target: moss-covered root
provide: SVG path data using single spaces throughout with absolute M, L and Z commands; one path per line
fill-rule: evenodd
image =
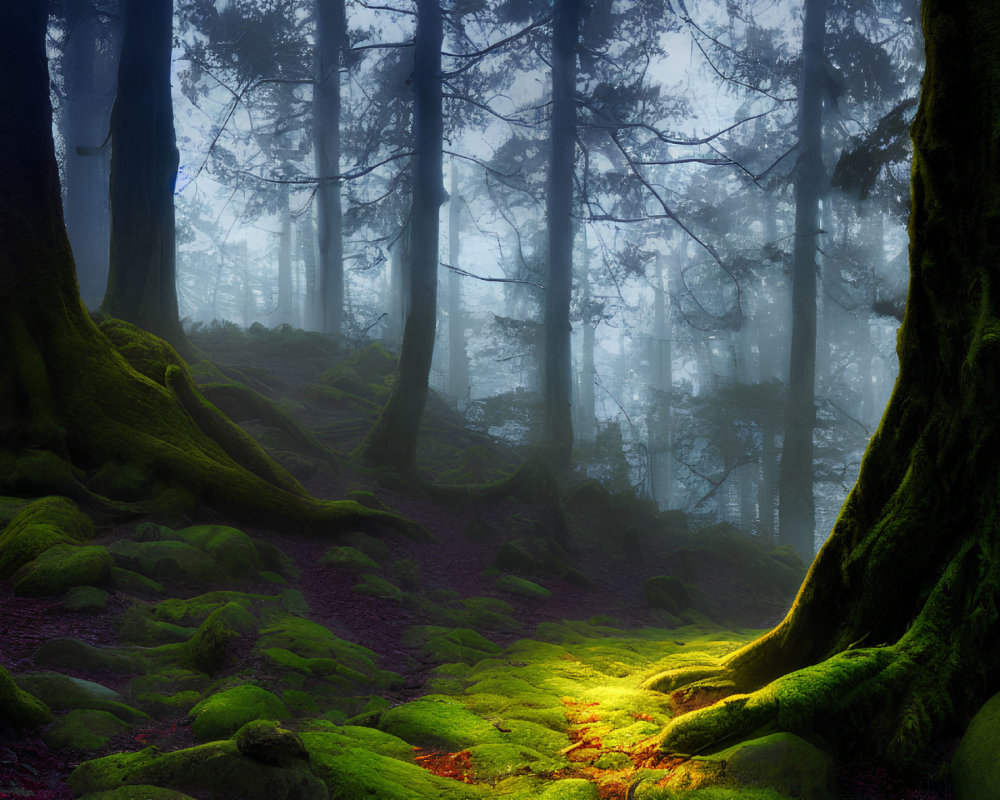
M 491 483 L 469 484 L 437 484 L 420 480 L 420 486 L 430 497 L 451 502 L 483 503 L 501 500 L 509 496 L 517 497 L 528 502 L 547 503 L 557 507 L 559 499 L 558 483 L 548 466 L 540 459 L 532 457 L 507 477 Z
M 325 463 L 339 473 L 341 468 L 342 458 L 325 446 L 309 431 L 301 426 L 285 411 L 269 399 L 240 382 L 202 384 L 199 388 L 201 394 L 209 401 L 219 408 L 233 421 L 240 422 L 249 419 L 259 419 L 264 423 L 280 430 L 290 437 L 302 452 Z
M 0 720 L 19 728 L 35 728 L 47 723 L 51 720 L 51 713 L 48 707 L 33 695 L 19 688 L 5 668 L 0 667 Z

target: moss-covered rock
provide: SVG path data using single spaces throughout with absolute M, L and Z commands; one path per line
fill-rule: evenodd
M 546 599 L 552 596 L 552 592 L 539 584 L 524 578 L 512 575 L 504 575 L 496 579 L 494 586 L 499 590 L 511 594 L 523 597 L 538 599 Z
M 501 648 L 478 633 L 468 628 L 450 629 L 438 626 L 411 626 L 404 636 L 403 642 L 410 646 L 418 647 L 425 658 L 437 664 L 460 662 L 474 664 L 482 659 L 494 656 L 501 652 Z
M 162 645 L 154 651 L 164 662 L 211 675 L 231 663 L 233 649 L 240 638 L 254 633 L 257 628 L 257 620 L 244 606 L 236 602 L 228 602 L 211 612 L 199 626 L 193 636 L 186 642 Z
M 128 723 L 134 723 L 149 719 L 147 715 L 127 704 L 121 694 L 101 684 L 56 672 L 36 672 L 22 674 L 16 678 L 17 684 L 40 699 L 53 710 L 66 710 L 83 709 L 107 712 Z
M 289 730 L 280 727 L 276 721 L 259 719 L 249 722 L 240 728 L 234 737 L 239 751 L 246 756 L 261 763 L 274 766 L 291 767 L 298 761 L 309 761 L 309 755 L 299 735 Z
M 236 579 L 246 578 L 263 568 L 264 564 L 252 540 L 245 533 L 232 527 L 212 525 L 188 527 L 175 533 L 179 539 L 198 548 L 217 564 L 229 576 Z
M 111 583 L 114 588 L 125 594 L 143 596 L 152 596 L 162 594 L 165 590 L 163 584 L 131 570 L 117 567 L 113 567 L 111 573 Z
M 189 712 L 193 719 L 192 729 L 197 740 L 206 741 L 228 738 L 246 724 L 255 720 L 283 720 L 290 719 L 292 715 L 282 701 L 269 691 L 254 685 L 247 684 L 238 686 L 213 694 L 195 705 Z
M 64 608 L 70 611 L 97 613 L 106 610 L 109 593 L 102 589 L 92 586 L 77 586 L 68 590 L 61 601 Z
M 152 785 L 190 794 L 200 800 L 219 800 L 233 798 L 244 800 L 328 800 L 329 793 L 324 783 L 315 776 L 305 761 L 300 759 L 293 767 L 279 767 L 262 763 L 241 753 L 235 741 L 225 740 L 167 753 L 151 747 L 135 753 L 121 753 L 81 763 L 68 778 L 69 787 L 78 795 L 111 790 L 121 791 L 124 785 Z
M 117 735 L 129 725 L 113 714 L 106 711 L 87 709 L 74 709 L 56 720 L 44 733 L 43 739 L 48 746 L 55 749 L 67 749 L 83 751 L 98 750 L 106 745 L 110 737 Z
M 101 584 L 109 579 L 113 563 L 108 551 L 102 546 L 92 545 L 88 546 L 64 543 L 51 546 L 15 572 L 12 578 L 15 592 L 20 595 L 33 596 L 61 594 L 73 586 Z
M 204 586 L 224 583 L 227 576 L 223 569 L 198 548 L 186 542 L 173 539 L 146 541 L 120 540 L 109 545 L 108 549 L 114 558 L 116 566 L 136 572 L 158 582 L 172 581 Z
M 1000 797 L 1000 759 L 998 755 L 998 743 L 1000 739 L 1000 693 L 988 700 L 972 720 L 965 732 L 951 762 L 950 770 L 955 800 L 977 800 L 990 797 Z
M 760 738 L 746 741 L 707 757 L 697 757 L 675 769 L 670 779 L 670 787 L 678 789 L 701 789 L 714 786 L 723 787 L 769 790 L 783 796 L 813 800 L 832 800 L 836 797 L 834 763 L 831 757 L 799 737 L 789 733 L 776 733 Z
M 85 794 L 78 800 L 196 800 L 189 795 L 170 789 L 165 789 L 160 787 L 144 785 L 127 785 L 115 789 Z
M 353 587 L 353 591 L 370 596 L 402 603 L 404 595 L 401 589 L 389 581 L 377 575 L 370 573 L 362 573 L 360 582 Z
M 335 546 L 326 550 L 320 560 L 323 564 L 348 570 L 359 573 L 370 572 L 379 569 L 379 564 L 374 560 L 357 548 L 349 546 Z
M 20 506 L 16 514 L 0 533 L 0 578 L 8 577 L 21 567 L 34 560 L 49 548 L 57 544 L 71 544 L 89 541 L 93 536 L 93 524 L 89 517 L 81 512 L 73 501 L 64 497 L 44 497 Z
M 45 703 L 30 693 L 19 687 L 6 669 L 0 666 L 0 719 L 15 727 L 22 728 L 34 728 L 44 724 L 51 720 L 51 713 Z
M 40 646 L 34 655 L 34 661 L 39 667 L 84 669 L 99 671 L 104 670 L 121 674 L 146 674 L 150 664 L 145 656 L 131 649 L 97 647 L 73 638 L 53 639 Z
M 678 614 L 691 605 L 691 599 L 688 591 L 684 584 L 675 576 L 660 575 L 649 578 L 644 585 L 644 589 L 647 600 L 651 606 L 663 609 L 673 614 Z

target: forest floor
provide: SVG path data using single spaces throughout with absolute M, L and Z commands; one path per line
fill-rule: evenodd
M 192 337 L 205 359 L 192 369 L 200 384 L 239 381 L 276 404 L 326 448 L 305 452 L 288 428 L 235 407 L 231 411 L 317 498 L 349 498 L 401 514 L 421 525 L 426 534 L 379 529 L 302 533 L 236 524 L 209 509 L 187 517 L 98 524 L 93 543 L 108 553 L 114 568 L 96 586 L 25 597 L 13 590 L 18 574 L 0 583 L 0 665 L 51 708 L 54 720 L 36 734 L 0 727 L 0 798 L 123 800 L 301 797 L 414 799 L 492 797 L 597 800 L 601 798 L 814 798 L 932 800 L 950 797 L 944 784 L 891 773 L 878 764 L 837 764 L 822 752 L 823 740 L 781 742 L 769 774 L 742 785 L 730 751 L 703 758 L 659 755 L 654 739 L 669 719 L 714 699 L 653 692 L 642 683 L 663 670 L 715 661 L 781 620 L 805 572 L 793 557 L 723 524 L 695 531 L 681 512 L 658 512 L 650 503 L 577 476 L 552 499 L 528 492 L 475 503 L 448 501 L 354 467 L 344 456 L 359 442 L 384 398 L 394 361 L 374 346 L 345 359 L 323 338 L 289 331 L 245 333 L 222 327 Z M 421 439 L 420 461 L 430 482 L 469 483 L 496 480 L 517 468 L 525 454 L 464 425 L 442 400 L 432 396 Z M 280 720 L 283 728 L 253 729 L 256 719 Z M 4 525 L 28 503 L 10 501 Z

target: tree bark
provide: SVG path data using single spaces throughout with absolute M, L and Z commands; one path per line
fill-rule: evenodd
M 781 544 L 791 545 L 807 564 L 812 561 L 815 550 L 815 511 L 813 491 L 813 433 L 815 422 L 816 323 L 817 317 L 816 276 L 817 237 L 819 233 L 819 202 L 824 179 L 821 148 L 823 95 L 822 82 L 825 71 L 824 43 L 827 0 L 806 0 L 803 38 L 803 69 L 799 97 L 799 158 L 795 186 L 796 205 L 792 300 L 792 331 L 785 433 L 781 459 L 779 498 L 779 535 Z
M 322 330 L 338 336 L 342 331 L 344 302 L 343 229 L 340 172 L 341 55 L 347 45 L 345 0 L 316 0 L 317 35 L 315 49 L 316 73 L 313 104 L 315 166 L 319 183 L 317 189 L 317 238 L 322 290 Z
M 596 331 L 591 304 L 591 295 L 589 269 L 590 260 L 586 229 L 585 224 L 582 228 L 582 252 L 583 256 L 580 271 L 582 318 L 582 332 L 580 376 L 578 396 L 577 425 L 576 435 L 579 441 L 592 442 L 595 437 L 595 367 L 594 360 Z
M 461 276 L 450 270 L 448 274 L 448 368 L 449 393 L 461 409 L 469 396 L 469 372 L 468 361 L 465 349 L 465 324 L 461 293 Z M 455 267 L 460 267 L 461 237 L 461 199 L 459 195 L 458 172 L 457 163 L 453 161 L 451 165 L 451 187 L 449 205 L 449 263 Z
M 569 319 L 573 257 L 573 178 L 576 136 L 576 59 L 583 0 L 556 0 L 553 22 L 552 83 L 552 106 L 549 171 L 546 204 L 548 236 L 548 275 L 545 300 L 544 331 L 543 448 L 551 466 L 558 472 L 567 470 L 571 464 L 573 439 L 571 411 L 571 330 Z
M 118 89 L 111 120 L 111 229 L 110 268 L 103 310 L 110 316 L 126 320 L 166 340 L 185 352 L 188 348 L 179 320 L 176 287 L 175 223 L 173 196 L 179 160 L 174 131 L 170 81 L 173 16 L 173 0 L 127 0 L 125 7 L 125 26 L 118 78 Z
M 394 467 L 410 479 L 417 476 L 416 449 L 419 426 L 426 402 L 435 335 L 439 252 L 439 212 L 444 199 L 442 147 L 443 130 L 441 75 L 442 16 L 438 0 L 418 0 L 413 80 L 414 98 L 415 175 L 412 206 L 407 227 L 410 247 L 409 304 L 395 385 L 377 421 L 357 450 L 359 457 L 373 464 Z
M 691 692 L 710 683 L 739 693 L 670 722 L 661 742 L 666 749 L 690 753 L 769 727 L 823 738 L 845 755 L 880 757 L 908 768 L 925 761 L 933 741 L 953 735 L 1000 685 L 1000 554 L 997 546 L 1000 511 L 1000 299 L 996 290 L 1000 275 L 1000 58 L 1000 7 L 992 0 L 923 0 L 922 15 L 927 59 L 919 109 L 913 124 L 912 207 L 910 221 L 910 289 L 898 343 L 900 371 L 892 399 L 864 457 L 859 478 L 787 617 L 777 628 L 715 666 L 658 676 L 651 684 L 667 691 L 686 684 Z
M 119 33 L 116 25 L 100 21 L 92 0 L 67 0 L 65 6 L 67 38 L 63 55 L 63 73 L 64 95 L 61 118 L 61 129 L 65 144 L 64 165 L 65 172 L 64 201 L 65 221 L 73 252 L 81 295 L 88 307 L 99 307 L 106 291 L 109 263 L 109 187 L 110 149 L 107 145 L 111 110 L 115 96 Z

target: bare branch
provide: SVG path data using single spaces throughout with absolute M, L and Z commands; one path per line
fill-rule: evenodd
M 494 278 L 477 275 L 455 266 L 446 263 L 442 261 L 439 265 L 463 277 L 468 277 L 485 282 L 504 283 L 510 283 L 528 285 L 539 289 L 545 292 L 545 287 L 535 282 L 520 279 L 508 278 Z

